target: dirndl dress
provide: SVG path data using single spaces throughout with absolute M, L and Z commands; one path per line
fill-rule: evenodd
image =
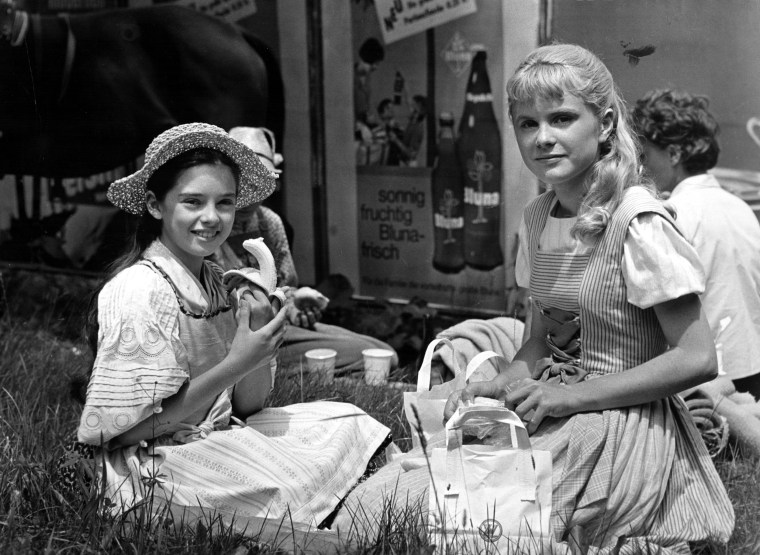
M 676 396 L 637 406 L 577 414 L 567 418 L 545 418 L 531 438 L 532 448 L 552 452 L 552 495 L 551 534 L 558 552 L 582 542 L 583 552 L 599 554 L 690 553 L 689 542 L 708 540 L 726 543 L 734 528 L 734 514 L 731 502 L 686 406 Z M 553 356 L 539 363 L 534 378 L 569 383 L 582 379 L 593 379 L 577 364 L 581 352 L 578 289 L 592 252 L 569 235 L 574 220 L 549 217 L 542 231 L 537 264 L 529 264 L 527 233 L 523 221 L 516 273 L 519 285 L 531 287 L 531 295 L 542 311 L 541 322 L 555 339 L 550 346 Z M 700 290 L 704 281 L 696 254 L 675 229 L 658 216 L 645 215 L 631 222 L 625 245 L 629 294 L 652 304 Z M 398 505 L 414 502 L 421 513 L 427 512 L 430 477 L 426 467 L 415 463 L 423 457 L 419 447 L 385 467 L 350 493 L 334 524 L 340 529 L 356 525 L 355 515 L 369 514 L 360 524 L 371 529 L 373 517 L 392 500 Z M 645 269 L 671 268 L 670 279 L 653 280 Z M 444 438 L 429 442 L 428 448 L 444 446 Z M 544 275 L 531 275 L 531 268 L 543 271 Z M 480 346 L 498 351 L 498 344 Z
M 176 393 L 187 380 L 194 380 L 226 357 L 237 325 L 221 283 L 219 268 L 205 263 L 199 280 L 158 240 L 144 252 L 144 260 L 120 272 L 104 288 L 98 297 L 99 321 L 98 350 L 78 431 L 79 441 L 100 446 L 94 458 L 105 463 L 98 469 L 115 512 L 124 512 L 148 499 L 154 508 L 170 508 L 177 517 L 187 507 L 241 518 L 248 517 L 291 518 L 296 522 L 316 525 L 326 518 L 363 474 L 368 463 L 390 431 L 351 403 L 318 402 L 263 409 L 243 422 L 232 417 L 231 390 L 226 390 L 160 437 L 135 445 L 112 447 L 111 440 L 152 414 L 161 412 L 161 401 Z
M 730 500 L 685 404 L 676 396 L 637 406 L 597 412 L 580 413 L 565 419 L 545 419 L 531 438 L 533 448 L 552 452 L 553 464 L 552 530 L 556 539 L 564 539 L 571 530 L 580 530 L 592 551 L 603 552 L 619 546 L 621 553 L 640 553 L 649 547 L 675 553 L 689 553 L 688 543 L 708 539 L 726 543 L 733 529 L 734 515 Z M 579 288 L 593 251 L 569 235 L 574 219 L 548 217 L 529 267 L 525 255 L 529 247 L 525 230 L 520 237 L 525 237 L 516 271 L 519 284 L 530 284 L 532 298 L 540 310 L 552 357 L 536 365 L 533 378 L 567 383 L 599 376 L 586 374 L 580 364 L 582 345 L 579 298 Z M 703 274 L 696 255 L 682 236 L 660 216 L 648 212 L 631 221 L 625 243 L 622 269 L 627 284 L 629 301 L 649 306 L 703 289 Z M 655 280 L 640 268 L 655 268 L 673 273 Z

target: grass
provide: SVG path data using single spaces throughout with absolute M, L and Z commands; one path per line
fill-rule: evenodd
M 287 541 L 274 547 L 257 541 L 255 528 L 245 535 L 211 515 L 191 523 L 146 518 L 146 511 L 137 510 L 131 522 L 108 515 L 106 503 L 83 478 L 68 491 L 57 473 L 77 425 L 81 407 L 69 398 L 69 379 L 92 362 L 79 337 L 79 325 L 83 311 L 82 294 L 93 284 L 72 285 L 70 277 L 37 277 L 25 275 L 22 280 L 0 274 L 0 553 L 228 553 L 238 555 L 292 551 Z M 298 377 L 279 381 L 270 403 L 277 405 L 320 399 L 350 401 L 390 428 L 396 442 L 404 451 L 411 446 L 410 431 L 404 419 L 402 398 L 399 389 L 367 386 L 353 380 L 339 380 L 327 385 L 308 380 L 303 384 Z M 695 553 L 760 553 L 760 531 L 756 525 L 760 509 L 760 473 L 757 461 L 744 455 L 732 444 L 715 462 L 728 491 L 736 512 L 736 529 L 728 545 L 694 545 Z M 424 533 L 424 518 L 413 507 L 401 512 L 389 508 L 384 513 L 378 538 L 356 537 L 340 551 L 366 553 L 429 553 L 432 549 Z M 289 532 L 287 520 L 280 524 L 285 532 Z M 22 296 L 22 289 L 36 293 Z

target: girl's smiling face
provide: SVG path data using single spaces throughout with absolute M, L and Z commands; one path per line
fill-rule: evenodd
M 521 155 L 527 167 L 544 183 L 557 187 L 577 188 L 584 191 L 585 179 L 589 171 L 600 155 L 600 145 L 607 140 L 612 129 L 612 109 L 607 110 L 600 121 L 588 105 L 575 95 L 565 94 L 562 99 L 539 98 L 532 102 L 520 102 L 515 104 L 511 112 L 516 138 Z
M 161 242 L 197 276 L 200 272 L 203 258 L 213 253 L 226 239 L 231 231 L 234 220 L 237 184 L 232 171 L 228 166 L 221 164 L 202 164 L 180 171 L 174 185 L 167 193 L 163 200 L 158 201 L 152 191 L 147 191 L 147 207 L 152 216 L 162 221 Z

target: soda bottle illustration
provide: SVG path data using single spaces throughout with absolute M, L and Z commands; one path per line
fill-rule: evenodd
M 503 255 L 500 243 L 502 161 L 501 138 L 493 106 L 493 97 L 486 65 L 486 50 L 478 49 L 473 59 L 471 71 L 466 90 L 465 104 L 459 129 L 458 155 L 464 176 L 464 234 L 465 262 L 468 266 L 482 270 L 489 270 L 503 264 Z
M 454 125 L 454 116 L 449 112 L 441 112 L 439 119 L 439 134 L 436 161 L 431 175 L 434 234 L 434 244 L 433 267 L 442 272 L 453 273 L 461 271 L 465 265 L 464 254 L 463 177 L 456 151 Z

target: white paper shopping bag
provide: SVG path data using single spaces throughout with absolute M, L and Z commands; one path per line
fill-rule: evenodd
M 420 432 L 426 441 L 443 430 L 443 413 L 446 401 L 455 390 L 463 388 L 466 384 L 466 379 L 459 376 L 458 367 L 453 371 L 457 377 L 453 380 L 431 387 L 431 364 L 434 353 L 439 344 L 449 348 L 454 352 L 453 360 L 455 365 L 457 358 L 455 349 L 450 340 L 441 337 L 429 342 L 418 373 L 417 390 L 413 392 L 404 392 L 404 410 L 407 421 L 410 425 L 413 448 L 421 446 Z
M 442 344 L 453 351 L 452 361 L 455 366 L 458 358 L 455 347 L 448 338 L 436 338 L 428 345 L 418 373 L 417 390 L 413 392 L 404 392 L 404 409 L 406 418 L 410 425 L 413 448 L 419 447 L 421 442 L 418 424 L 421 429 L 421 434 L 427 442 L 433 436 L 444 431 L 443 417 L 444 407 L 449 396 L 454 392 L 465 387 L 476 370 L 487 360 L 492 360 L 502 369 L 508 364 L 504 357 L 492 351 L 485 351 L 477 355 L 470 360 L 463 375 L 456 366 L 453 370 L 456 377 L 452 380 L 430 387 L 432 359 L 437 347 Z
M 457 365 L 458 356 L 455 347 L 448 338 L 437 338 L 429 343 L 419 370 L 416 392 L 404 392 L 404 409 L 406 418 L 410 425 L 413 447 L 419 447 L 421 443 L 419 428 L 422 436 L 427 442 L 433 436 L 444 431 L 443 417 L 444 407 L 449 396 L 455 391 L 464 388 L 473 374 L 484 361 L 491 359 L 495 359 L 498 365 L 506 365 L 506 360 L 500 355 L 492 351 L 485 351 L 473 357 L 462 375 L 457 366 L 453 370 L 456 377 L 452 380 L 431 387 L 431 365 L 433 356 L 439 345 L 450 348 L 452 352 L 453 365 Z
M 479 552 L 491 545 L 503 552 L 516 549 L 545 544 L 550 538 L 549 518 L 551 510 L 552 481 L 551 476 L 552 465 L 550 452 L 532 450 L 526 429 L 517 415 L 506 408 L 474 406 L 459 409 L 447 424 L 447 448 L 433 449 L 431 461 L 430 524 L 431 542 L 455 552 L 465 545 L 474 552 Z

